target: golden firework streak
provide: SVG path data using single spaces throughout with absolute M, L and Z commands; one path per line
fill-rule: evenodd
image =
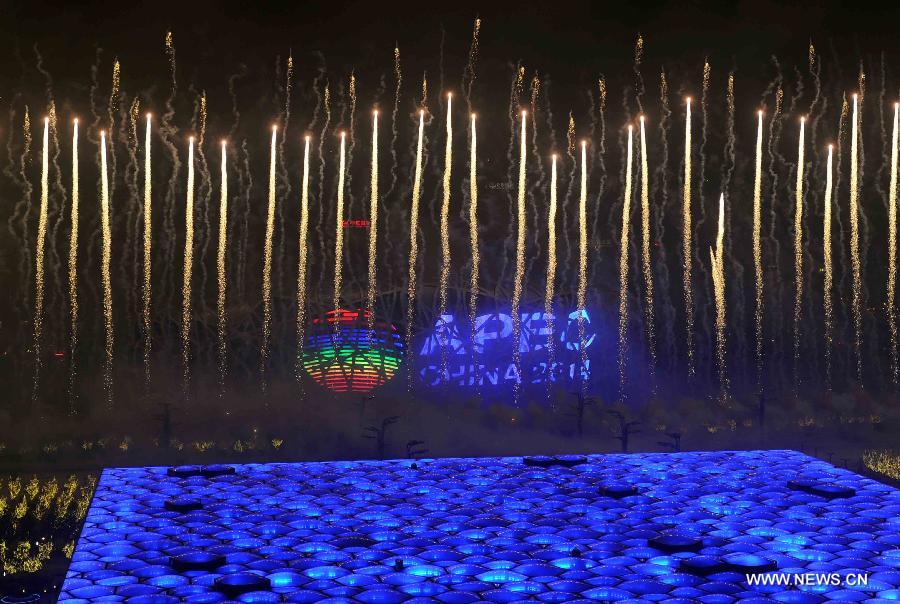
M 858 187 L 858 143 L 859 139 L 858 96 L 854 93 L 853 102 L 851 137 L 850 195 L 851 257 L 851 263 L 853 280 L 852 299 L 852 312 L 854 332 L 854 346 L 856 365 L 856 378 L 861 381 L 862 375 L 861 340 L 862 321 L 861 310 L 861 267 L 859 251 Z
M 683 208 L 682 212 L 683 228 L 683 279 L 685 310 L 687 364 L 688 376 L 693 376 L 695 372 L 694 351 L 694 310 L 692 284 L 692 241 L 691 178 L 691 98 L 686 98 L 686 107 L 685 140 L 683 190 Z
M 70 361 L 69 386 L 70 412 L 74 411 L 73 403 L 75 360 L 78 338 L 78 316 L 79 318 L 77 256 L 79 232 L 79 204 L 78 151 L 78 119 L 73 120 L 72 157 L 72 190 L 71 227 L 68 264 L 70 310 Z
M 114 335 L 113 328 L 112 301 L 112 288 L 110 271 L 111 255 L 111 237 L 109 191 L 107 164 L 106 133 L 101 131 L 101 224 L 103 244 L 101 266 L 105 331 L 105 358 L 103 374 L 104 390 L 108 407 L 112 407 L 113 399 L 113 380 L 112 376 Z
M 440 317 L 445 314 L 447 303 L 447 292 L 451 258 L 451 254 L 449 238 L 449 213 L 451 189 L 452 147 L 452 95 L 448 94 L 447 99 L 445 158 L 442 189 L 443 193 L 440 215 L 441 261 L 439 289 L 440 308 L 439 313 Z
M 143 307 L 142 320 L 144 343 L 143 351 L 144 357 L 145 386 L 149 388 L 150 378 L 150 362 L 152 346 L 151 323 L 152 283 L 151 279 L 152 269 L 152 184 L 151 151 L 151 124 L 152 116 L 148 113 L 146 117 L 144 172 L 143 257 Z
M 372 149 L 370 186 L 371 190 L 370 207 L 370 222 L 368 248 L 368 267 L 367 318 L 370 337 L 374 323 L 374 305 L 377 286 L 377 248 L 378 188 L 378 112 L 374 111 L 373 116 Z
M 277 126 L 273 126 L 270 147 L 270 159 L 268 183 L 268 199 L 265 238 L 262 287 L 263 307 L 263 339 L 261 351 L 260 369 L 262 380 L 261 382 L 264 392 L 267 384 L 265 375 L 268 362 L 271 332 L 272 308 L 271 274 L 272 268 L 272 254 L 274 231 L 275 206 L 276 202 L 275 185 Z
M 804 161 L 805 118 L 801 118 L 800 125 L 795 193 L 794 245 L 795 249 L 795 275 L 796 285 L 794 311 L 794 370 L 795 388 L 798 384 L 799 376 L 800 348 L 800 326 L 802 306 L 803 286 L 803 197 Z
M 633 141 L 633 125 L 628 125 L 626 176 L 622 213 L 622 225 L 620 245 L 619 280 L 619 323 L 618 356 L 620 391 L 620 398 L 625 400 L 627 339 L 628 317 L 628 257 L 632 187 Z
M 44 118 L 42 157 L 41 197 L 36 247 L 35 282 L 35 303 L 33 352 L 35 356 L 35 364 L 33 398 L 36 398 L 38 393 L 39 373 L 42 366 L 42 350 L 44 303 L 44 251 L 46 238 L 48 214 L 48 186 L 49 154 L 48 150 L 49 136 L 49 118 Z
M 898 373 L 900 369 L 898 361 L 898 332 L 895 305 L 896 271 L 897 237 L 897 185 L 898 153 L 898 131 L 900 116 L 900 103 L 895 103 L 891 144 L 891 163 L 888 208 L 889 212 L 888 275 L 886 310 L 890 329 L 891 343 L 891 361 L 892 379 L 895 385 L 898 381 Z
M 525 206 L 526 155 L 526 144 L 527 132 L 526 127 L 527 115 L 523 110 L 521 116 L 519 172 L 517 198 L 517 230 L 516 253 L 516 266 L 511 309 L 513 358 L 515 373 L 514 391 L 517 399 L 521 383 L 520 364 L 520 339 L 521 319 L 519 310 L 525 266 L 526 211 Z
M 299 382 L 302 375 L 302 356 L 305 337 L 304 333 L 306 320 L 306 285 L 308 257 L 307 235 L 308 231 L 308 197 L 310 137 L 306 135 L 305 139 L 301 199 L 299 231 L 298 236 L 298 269 L 297 292 L 297 317 L 296 321 L 297 337 L 297 352 L 295 372 L 295 376 Z
M 587 194 L 587 166 L 586 141 L 582 141 L 581 148 L 581 163 L 579 209 L 578 219 L 579 223 L 579 278 L 577 296 L 579 350 L 580 360 L 578 380 L 583 395 L 588 385 L 584 381 L 584 371 L 587 359 L 585 328 L 585 303 L 587 284 L 587 218 L 586 214 Z
M 218 289 L 217 308 L 219 387 L 219 396 L 223 396 L 227 371 L 226 336 L 226 301 L 227 289 L 226 266 L 227 227 L 228 205 L 227 148 L 227 143 L 223 140 L 221 144 L 221 172 L 218 245 L 217 254 L 217 279 Z
M 418 250 L 418 226 L 420 197 L 421 193 L 423 143 L 424 127 L 424 111 L 420 111 L 419 120 L 416 160 L 411 206 L 410 227 L 410 249 L 408 271 L 408 291 L 407 316 L 405 338 L 406 348 L 408 351 L 411 341 L 412 329 L 416 292 L 416 274 Z
M 479 280 L 479 266 L 480 260 L 478 238 L 478 225 L 477 212 L 478 198 L 476 117 L 473 112 L 471 118 L 470 165 L 470 200 L 469 207 L 470 239 L 470 250 L 472 261 L 470 288 L 470 298 L 469 311 L 473 340 L 475 335 Z M 477 33 L 480 26 L 480 20 L 476 20 L 476 27 L 473 39 L 473 52 L 477 52 Z
M 344 189 L 346 156 L 346 132 L 341 132 L 338 185 L 336 211 L 335 268 L 333 304 L 335 310 L 340 309 L 340 304 L 342 285 L 343 238 Z M 334 326 L 337 328 L 337 321 Z
M 188 170 L 186 198 L 185 225 L 185 249 L 184 254 L 183 279 L 182 330 L 181 328 L 182 346 L 183 386 L 185 399 L 189 396 L 190 376 L 190 334 L 192 318 L 191 305 L 194 235 L 193 220 L 194 192 L 194 138 L 190 136 L 189 141 Z
M 646 333 L 650 364 L 649 369 L 651 384 L 651 389 L 655 392 L 654 382 L 656 365 L 656 345 L 654 315 L 653 277 L 651 259 L 650 207 L 649 200 L 649 176 L 645 130 L 645 120 L 643 114 L 639 119 L 640 126 L 641 172 L 641 211 L 642 233 L 642 266 L 645 285 L 645 311 Z
M 548 215 L 548 262 L 547 267 L 544 308 L 547 319 L 547 325 L 548 371 L 552 370 L 555 356 L 554 337 L 554 322 L 553 309 L 554 287 L 557 267 L 556 248 L 556 223 L 557 201 L 557 155 L 553 154 L 552 159 L 550 193 Z
M 833 335 L 833 300 L 832 296 L 833 278 L 833 269 L 831 235 L 833 182 L 833 145 L 828 145 L 828 152 L 826 183 L 824 203 L 823 228 L 824 262 L 824 275 L 823 298 L 825 329 L 826 384 L 829 390 L 831 385 L 832 343 Z
M 715 249 L 711 248 L 710 253 L 714 286 L 714 295 L 716 311 L 715 321 L 716 333 L 716 354 L 720 383 L 720 402 L 724 403 L 727 399 L 728 393 L 728 382 L 726 360 L 726 312 L 724 262 L 723 254 L 724 250 L 724 194 L 720 194 L 719 207 L 718 228 Z
M 755 323 L 755 346 L 757 387 L 761 388 L 762 377 L 763 323 L 763 304 L 764 282 L 762 259 L 761 234 L 762 224 L 761 220 L 762 174 L 763 111 L 758 111 L 758 118 L 755 157 L 752 239 L 752 247 L 754 259 L 755 291 L 754 317 Z

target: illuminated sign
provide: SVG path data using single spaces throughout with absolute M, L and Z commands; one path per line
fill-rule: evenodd
M 518 372 L 513 357 L 513 324 L 511 316 L 505 313 L 484 314 L 476 317 L 474 333 L 469 319 L 457 320 L 453 315 L 442 315 L 437 321 L 433 330 L 418 349 L 419 374 L 425 384 L 434 386 L 447 383 L 460 386 L 501 386 L 519 383 L 525 385 L 569 380 L 588 379 L 590 375 L 589 349 L 597 337 L 587 310 L 582 311 L 583 343 L 579 331 L 579 311 L 575 310 L 559 320 L 543 312 L 522 312 L 520 316 L 520 334 L 518 343 L 519 363 Z M 554 323 L 551 331 L 550 318 Z

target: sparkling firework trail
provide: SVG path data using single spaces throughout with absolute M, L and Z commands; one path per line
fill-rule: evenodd
M 308 230 L 309 226 L 308 213 L 309 156 L 310 146 L 310 136 L 305 137 L 301 199 L 301 209 L 298 238 L 298 270 L 297 293 L 297 348 L 295 376 L 299 383 L 303 374 L 302 363 L 302 356 L 305 337 L 304 333 L 306 320 L 306 293 L 307 285 L 306 281 L 308 260 Z
M 150 382 L 150 362 L 152 346 L 151 325 L 151 308 L 152 292 L 151 288 L 152 260 L 152 192 L 151 147 L 151 123 L 152 117 L 148 112 L 146 119 L 144 171 L 143 262 L 143 310 L 142 317 L 144 348 L 143 346 L 145 387 L 149 388 Z
M 620 399 L 625 400 L 627 339 L 628 317 L 628 258 L 632 188 L 633 138 L 633 125 L 628 126 L 626 173 L 622 215 L 622 225 L 620 243 L 619 282 L 619 325 L 618 354 Z
M 642 114 L 639 119 L 640 127 L 641 175 L 641 210 L 642 232 L 642 266 L 645 285 L 645 312 L 646 332 L 650 364 L 649 368 L 651 387 L 655 393 L 654 383 L 656 366 L 656 344 L 654 310 L 653 279 L 651 256 L 650 214 L 649 191 L 649 176 L 645 130 L 645 120 Z
M 527 132 L 526 128 L 527 114 L 523 110 L 521 116 L 520 149 L 518 186 L 517 207 L 516 267 L 511 309 L 513 353 L 513 361 L 516 372 L 514 386 L 514 392 L 517 400 L 521 382 L 519 342 L 520 337 L 521 321 L 519 310 L 525 265 L 525 246 L 526 230 L 525 225 L 526 215 L 525 202 L 526 156 L 526 146 Z
M 794 321 L 794 383 L 796 389 L 799 385 L 800 341 L 801 340 L 800 325 L 802 307 L 803 285 L 803 204 L 805 123 L 805 118 L 801 118 L 798 151 L 797 169 L 795 191 L 795 219 L 794 223 L 795 249 L 795 288 Z
M 724 194 L 720 194 L 717 237 L 715 249 L 710 249 L 716 311 L 715 319 L 716 335 L 716 354 L 720 383 L 720 402 L 724 403 L 727 399 L 728 393 L 728 382 L 726 360 L 726 312 L 725 289 L 724 260 L 723 256 L 724 248 Z
M 757 389 L 762 389 L 763 349 L 763 316 L 764 312 L 763 303 L 764 281 L 762 258 L 761 233 L 762 225 L 761 207 L 762 189 L 762 150 L 763 128 L 763 112 L 759 110 L 758 117 L 755 159 L 754 188 L 752 239 L 752 246 L 754 259 L 755 291 L 754 317 L 755 321 L 755 349 Z
M 898 153 L 898 128 L 900 128 L 900 103 L 895 103 L 891 144 L 891 156 L 890 179 L 888 201 L 889 224 L 888 259 L 888 275 L 886 311 L 890 329 L 891 343 L 891 372 L 893 383 L 897 384 L 900 371 L 900 363 L 898 357 L 898 337 L 897 320 L 895 308 L 896 268 L 897 240 L 897 209 Z
M 35 358 L 33 401 L 36 402 L 38 391 L 40 371 L 42 364 L 41 350 L 43 333 L 45 276 L 44 271 L 45 249 L 48 215 L 49 132 L 49 118 L 44 118 L 44 124 L 42 154 L 41 197 L 36 247 L 35 280 L 34 341 L 33 345 Z
M 479 37 L 481 25 L 481 19 L 476 17 L 473 27 L 472 39 L 469 52 L 467 65 L 464 70 L 462 87 L 465 93 L 467 104 L 467 110 L 472 113 L 471 98 L 472 89 L 476 78 L 476 67 L 478 58 L 479 44 Z
M 102 276 L 104 322 L 105 326 L 105 358 L 103 374 L 104 391 L 108 408 L 111 408 L 113 403 L 113 379 L 112 375 L 113 363 L 113 348 L 114 340 L 112 306 L 112 287 L 110 269 L 112 247 L 111 236 L 109 197 L 109 185 L 107 169 L 106 132 L 101 131 L 101 220 L 103 245 L 101 266 Z
M 691 177 L 691 134 L 691 98 L 687 97 L 686 102 L 685 145 L 683 185 L 683 208 L 682 212 L 683 230 L 683 277 L 685 312 L 687 363 L 688 376 L 692 377 L 695 372 L 694 349 L 694 309 L 692 283 L 692 258 L 693 248 L 692 244 Z
M 554 289 L 557 265 L 556 252 L 556 223 L 557 201 L 557 155 L 553 154 L 552 159 L 550 193 L 548 215 L 548 242 L 547 246 L 548 260 L 546 278 L 544 309 L 547 320 L 547 328 L 548 368 L 553 368 L 555 356 L 554 341 L 554 324 L 553 307 Z
M 479 280 L 479 269 L 480 259 L 478 237 L 478 219 L 477 215 L 478 197 L 477 166 L 477 150 L 476 117 L 474 112 L 471 116 L 470 147 L 470 176 L 469 183 L 470 187 L 469 214 L 470 236 L 470 252 L 472 260 L 470 291 L 469 317 L 472 330 L 473 344 L 475 335 Z M 472 43 L 477 45 L 477 36 Z M 476 37 L 477 33 L 478 21 L 476 21 Z
M 264 250 L 264 259 L 262 285 L 263 309 L 263 337 L 260 362 L 261 385 L 264 393 L 267 387 L 266 372 L 268 363 L 271 332 L 272 310 L 272 296 L 271 279 L 274 227 L 276 197 L 275 188 L 276 179 L 277 131 L 277 126 L 273 126 L 270 148 L 270 162 L 269 166 L 267 215 Z
M 333 305 L 335 310 L 339 309 L 341 296 L 342 284 L 343 241 L 344 190 L 346 163 L 346 133 L 341 131 L 341 138 L 338 183 L 336 214 L 335 266 Z
M 227 365 L 226 342 L 226 297 L 227 291 L 226 262 L 228 195 L 227 164 L 227 143 L 223 140 L 221 144 L 221 155 L 219 224 L 217 258 L 217 278 L 218 290 L 217 305 L 219 392 L 220 399 L 224 394 Z
M 70 414 L 74 413 L 74 384 L 76 368 L 76 352 L 78 340 L 78 320 L 79 316 L 78 295 L 78 274 L 77 259 L 79 228 L 79 198 L 78 157 L 78 119 L 76 118 L 73 123 L 72 154 L 72 196 L 70 241 L 68 261 L 68 266 L 70 313 L 70 356 L 68 394 L 70 406 Z
M 858 161 L 859 134 L 858 103 L 858 96 L 854 93 L 853 100 L 851 135 L 850 197 L 851 255 L 851 261 L 853 281 L 852 292 L 852 310 L 856 372 L 856 379 L 861 382 L 862 374 L 861 341 L 862 320 L 861 311 L 861 269 L 859 249 L 858 185 L 859 166 Z
M 418 226 L 422 176 L 422 163 L 424 128 L 424 111 L 420 110 L 416 154 L 416 160 L 412 196 L 410 218 L 410 247 L 408 271 L 408 287 L 407 316 L 405 337 L 406 349 L 410 347 L 416 295 L 416 274 L 418 251 Z
M 828 152 L 826 183 L 824 203 L 823 230 L 824 262 L 824 275 L 823 298 L 825 329 L 825 346 L 826 386 L 830 391 L 831 381 L 833 326 L 833 300 L 832 296 L 833 278 L 833 269 L 831 235 L 833 180 L 833 145 L 828 145 Z
M 445 160 L 442 187 L 443 193 L 440 216 L 441 260 L 439 288 L 439 316 L 442 317 L 446 313 L 448 284 L 451 260 L 451 255 L 449 235 L 449 217 L 451 182 L 452 156 L 452 94 L 447 94 L 447 105 Z M 447 375 L 447 353 L 446 346 L 441 345 L 441 378 L 445 379 Z
M 183 269 L 182 308 L 182 327 L 181 331 L 182 343 L 183 389 L 184 398 L 188 399 L 190 382 L 190 337 L 192 317 L 191 301 L 194 242 L 194 149 L 194 137 L 189 137 L 189 144 L 185 223 L 185 244 Z
M 449 235 L 449 213 L 451 189 L 452 151 L 452 95 L 448 94 L 447 99 L 447 109 L 445 155 L 442 189 L 443 193 L 440 217 L 441 259 L 439 290 L 440 306 L 439 315 L 445 314 L 447 305 L 447 292 L 451 258 Z
M 368 326 L 371 335 L 374 324 L 374 305 L 377 286 L 377 272 L 376 268 L 377 252 L 378 188 L 378 112 L 374 111 L 373 116 L 372 149 L 370 187 L 371 191 L 370 206 L 370 221 L 368 251 L 368 269 L 367 316 Z
M 584 322 L 585 314 L 585 303 L 587 284 L 587 218 L 586 214 L 587 192 L 587 142 L 582 140 L 581 152 L 580 190 L 578 219 L 579 225 L 579 277 L 577 294 L 578 328 L 580 363 L 578 371 L 578 380 L 583 396 L 588 386 L 582 378 L 587 358 L 585 328 Z

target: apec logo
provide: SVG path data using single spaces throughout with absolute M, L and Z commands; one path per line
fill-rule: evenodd
M 474 334 L 468 317 L 459 321 L 452 315 L 442 315 L 417 352 L 421 365 L 419 373 L 425 385 L 434 386 L 447 383 L 459 386 L 499 386 L 519 384 L 540 384 L 565 380 L 575 380 L 579 375 L 585 380 L 590 377 L 590 360 L 586 355 L 596 336 L 587 310 L 577 311 L 570 312 L 562 321 L 544 312 L 521 312 L 520 317 L 520 330 L 518 348 L 520 361 L 518 372 L 513 357 L 513 320 L 507 313 L 490 313 L 476 317 Z M 583 326 L 584 356 L 582 352 L 579 323 Z

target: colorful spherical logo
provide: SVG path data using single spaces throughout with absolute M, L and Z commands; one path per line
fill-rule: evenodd
M 397 372 L 403 356 L 403 343 L 397 329 L 389 323 L 374 321 L 371 314 L 363 310 L 336 309 L 313 321 L 304 349 L 302 363 L 305 370 L 315 382 L 335 392 L 344 393 L 365 393 L 391 380 Z

